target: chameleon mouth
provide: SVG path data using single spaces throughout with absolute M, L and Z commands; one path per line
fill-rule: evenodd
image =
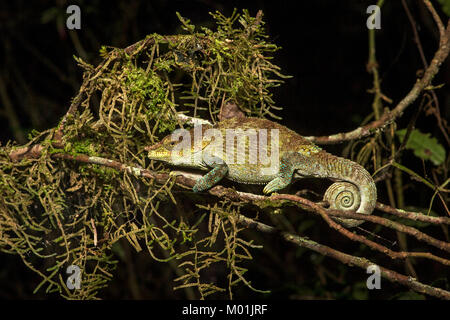
M 170 158 L 167 153 L 166 151 L 150 149 L 148 155 L 149 158 L 152 159 L 156 160 L 161 159 L 161 160 L 165 159 Z
M 153 152 L 149 152 L 148 156 L 154 158 L 152 157 L 157 158 L 162 158 L 166 156 L 166 153 L 162 152 L 154 151 Z

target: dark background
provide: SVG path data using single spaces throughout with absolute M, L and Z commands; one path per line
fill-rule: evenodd
M 367 6 L 376 1 L 340 0 L 291 1 L 229 1 L 219 2 L 206 0 L 174 1 L 153 0 L 149 1 L 0 1 L 0 74 L 5 91 L 0 102 L 0 143 L 4 145 L 9 140 L 21 140 L 32 128 L 42 130 L 55 126 L 66 111 L 72 98 L 78 91 L 83 76 L 73 58 L 73 54 L 96 66 L 101 60 L 98 53 L 101 45 L 125 47 L 142 39 L 149 33 L 174 34 L 182 32 L 175 10 L 195 24 L 213 28 L 213 21 L 208 12 L 218 10 L 229 16 L 234 8 L 247 8 L 253 16 L 262 8 L 267 30 L 273 42 L 283 48 L 275 54 L 275 63 L 282 67 L 282 73 L 294 76 L 282 86 L 274 90 L 274 100 L 285 109 L 277 114 L 283 117 L 282 123 L 304 135 L 324 135 L 355 129 L 372 110 L 372 94 L 366 91 L 372 87 L 372 76 L 366 69 L 368 54 Z M 381 29 L 376 32 L 377 56 L 383 93 L 394 101 L 392 108 L 410 89 L 416 80 L 418 70 L 423 68 L 404 9 L 399 1 L 386 1 L 382 10 Z M 308 298 L 295 287 L 303 285 L 311 287 L 311 298 L 328 298 L 327 292 L 315 290 L 309 276 L 314 276 L 314 264 L 307 262 L 315 257 L 309 252 L 304 266 L 295 265 L 304 260 L 297 258 L 292 246 L 280 242 L 273 245 L 279 258 L 267 264 L 267 270 L 255 271 L 255 283 L 274 289 L 271 298 Z M 149 260 L 145 254 L 137 254 L 132 257 L 135 261 L 136 273 L 144 285 L 139 294 L 131 293 L 127 286 L 129 272 L 120 266 L 115 280 L 102 296 L 109 298 L 184 298 L 183 292 L 172 292 L 172 275 L 164 264 Z M 41 279 L 24 266 L 18 257 L 0 254 L 0 298 L 46 298 L 42 290 L 36 294 L 31 293 Z M 418 26 L 426 57 L 430 62 L 439 42 L 438 30 L 421 1 L 407 1 Z M 66 9 L 72 3 L 81 7 L 81 30 L 71 33 L 65 28 Z M 421 116 L 416 126 L 443 141 L 433 116 Z M 357 298 L 353 289 L 337 282 L 325 285 L 325 291 L 342 291 L 342 298 Z M 443 118 L 448 117 L 450 110 L 450 97 L 448 89 L 437 91 Z M 11 119 L 3 108 L 7 100 L 13 109 L 20 126 L 22 137 L 12 130 Z M 386 283 L 384 293 L 371 293 L 370 298 L 389 297 L 389 293 L 407 290 Z M 450 78 L 448 59 L 433 82 L 444 83 Z M 398 124 L 399 128 L 404 128 L 416 108 L 410 106 Z M 243 288 L 238 297 L 262 297 Z M 336 155 L 342 151 L 343 145 L 325 147 Z M 351 268 L 355 278 L 367 278 L 363 271 Z M 442 12 L 439 4 L 433 1 L 444 22 L 448 19 Z M 266 256 L 256 253 L 255 260 L 261 264 Z M 326 260 L 330 266 L 337 265 L 336 261 Z M 349 245 L 349 249 L 357 249 L 357 245 Z M 409 199 L 416 201 L 413 193 Z M 385 200 L 380 192 L 381 201 Z

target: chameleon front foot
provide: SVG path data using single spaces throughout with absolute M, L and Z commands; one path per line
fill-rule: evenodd
M 195 192 L 200 192 L 209 189 L 219 182 L 223 177 L 225 177 L 228 171 L 228 167 L 226 164 L 222 163 L 223 164 L 216 164 L 214 168 L 204 176 L 197 180 L 192 190 Z
M 271 181 L 264 187 L 263 192 L 265 194 L 269 194 L 282 189 L 286 187 L 289 183 L 291 181 L 286 182 L 283 178 L 279 177 L 277 177 Z

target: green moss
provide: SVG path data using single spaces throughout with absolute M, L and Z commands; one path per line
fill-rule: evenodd
M 218 28 L 197 28 L 186 18 L 179 17 L 186 34 L 164 36 L 153 34 L 126 49 L 101 47 L 100 54 L 104 61 L 96 67 L 74 57 L 84 71 L 82 87 L 71 103 L 78 109 L 65 120 L 63 134 L 64 148 L 54 148 L 52 140 L 54 129 L 42 132 L 32 131 L 28 137 L 43 146 L 42 157 L 12 165 L 7 154 L 1 154 L 0 174 L 11 174 L 11 180 L 0 182 L 0 197 L 8 196 L 10 222 L 20 222 L 7 230 L 21 230 L 20 234 L 5 231 L 13 246 L 8 250 L 23 257 L 31 250 L 33 254 L 46 251 L 42 238 L 58 248 L 56 260 L 45 260 L 26 265 L 44 277 L 37 289 L 47 287 L 48 292 L 57 291 L 67 298 L 95 298 L 112 276 L 112 266 L 115 262 L 108 253 L 112 246 L 121 239 L 127 239 L 135 248 L 145 244 L 152 258 L 164 261 L 182 256 L 189 261 L 196 257 L 198 266 L 194 270 L 191 264 L 186 264 L 188 278 L 181 280 L 188 285 L 198 287 L 201 298 L 213 292 L 228 292 L 243 279 L 244 269 L 239 265 L 242 261 L 251 259 L 250 249 L 254 247 L 240 236 L 235 217 L 240 208 L 225 201 L 217 206 L 202 208 L 204 220 L 185 212 L 181 215 L 166 204 L 179 201 L 171 192 L 172 184 L 161 187 L 147 179 L 140 179 L 141 187 L 127 175 L 105 166 L 69 161 L 55 161 L 47 155 L 63 153 L 75 156 L 99 156 L 126 164 L 137 163 L 145 168 L 143 146 L 159 140 L 163 134 L 173 131 L 178 124 L 175 114 L 181 112 L 215 122 L 222 103 L 235 101 L 247 115 L 270 114 L 275 104 L 271 97 L 270 88 L 279 85 L 284 77 L 270 60 L 271 53 L 278 48 L 267 41 L 262 22 L 244 11 L 240 14 L 235 10 L 230 18 L 217 12 L 212 14 Z M 85 266 L 82 289 L 73 291 L 65 291 L 57 276 L 64 273 L 63 261 Z M 197 270 L 206 270 L 210 264 L 223 264 L 229 269 L 229 288 L 223 288 L 206 282 Z M 205 198 L 196 194 L 189 199 L 196 204 Z M 211 234 L 199 231 L 210 221 Z M 268 202 L 261 207 L 275 207 L 282 204 Z M 223 244 L 223 239 L 235 239 L 239 241 Z M 94 243 L 93 235 L 97 231 L 99 243 Z M 168 256 L 158 257 L 162 248 Z M 41 264 L 49 266 L 47 270 L 40 269 Z
M 291 202 L 287 200 L 277 200 L 273 201 L 268 198 L 263 200 L 254 202 L 258 207 L 262 209 L 269 208 L 282 208 L 286 206 L 287 205 L 291 204 Z
M 124 83 L 125 86 L 130 90 L 132 95 L 139 98 L 144 100 L 148 99 L 148 107 L 153 111 L 160 105 L 165 102 L 165 97 L 166 91 L 163 85 L 161 78 L 159 77 L 151 70 L 147 73 L 142 68 L 136 67 L 130 62 L 126 66 L 125 73 L 126 77 Z

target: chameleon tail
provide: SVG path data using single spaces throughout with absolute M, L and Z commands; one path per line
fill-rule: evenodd
M 352 211 L 356 210 L 357 213 L 367 214 L 371 214 L 375 207 L 377 196 L 377 190 L 374 182 L 371 176 L 364 167 L 350 160 L 334 156 L 325 152 L 321 156 L 322 160 L 322 164 L 327 172 L 328 178 L 339 181 L 329 186 L 323 198 L 330 204 L 330 208 L 342 210 L 348 210 Z M 359 225 L 364 222 L 362 220 L 334 218 L 347 227 L 354 227 Z

